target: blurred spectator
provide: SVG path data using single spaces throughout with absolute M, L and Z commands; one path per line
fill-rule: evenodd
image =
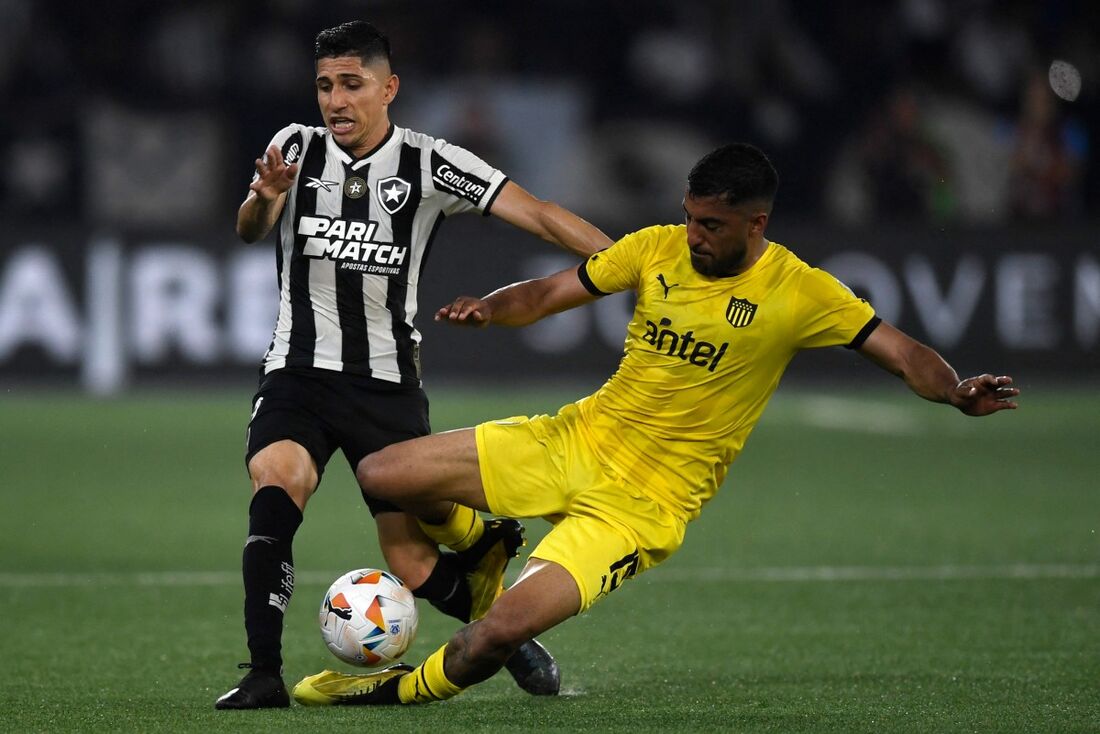
M 47 214 L 56 209 L 58 201 L 72 202 L 76 200 L 70 154 L 66 151 L 64 142 L 54 137 L 31 133 L 26 137 L 15 140 L 3 154 L 7 169 L 3 188 L 5 205 L 26 213 Z
M 935 219 L 949 219 L 954 208 L 951 167 L 942 145 L 933 138 L 922 116 L 917 94 L 911 88 L 901 87 L 892 94 L 886 108 L 872 120 L 861 146 L 861 160 L 876 212 L 890 218 L 910 220 L 930 215 Z
M 865 221 L 871 217 L 910 221 L 926 219 L 941 221 L 951 219 L 956 209 L 953 166 L 945 147 L 930 131 L 917 93 L 910 86 L 901 86 L 890 93 L 883 107 L 875 110 L 857 142 L 842 156 L 836 180 L 832 182 L 834 211 L 847 221 Z
M 1087 133 L 1084 128 L 1061 116 L 1056 97 L 1050 89 L 1045 71 L 1036 70 L 1028 76 L 1022 98 L 1019 119 L 1010 131 L 1011 149 L 1011 165 L 1009 183 L 1009 211 L 1015 219 L 1049 221 L 1078 213 L 1081 206 L 1080 186 L 1082 165 L 1088 151 Z
M 1090 212 L 1086 197 L 1100 198 L 1100 167 L 1083 131 L 1099 123 L 1100 4 L 1069 0 L 851 0 L 838 4 L 769 0 L 651 0 L 640 13 L 638 2 L 565 0 L 539 4 L 484 0 L 476 13 L 457 3 L 275 0 L 66 3 L 59 0 L 0 0 L 0 85 L 6 104 L 0 116 L 0 151 L 15 168 L 4 185 L 0 210 L 14 216 L 40 211 L 50 197 L 64 197 L 75 217 L 113 218 L 138 181 L 169 181 L 147 171 L 169 159 L 151 148 L 172 147 L 173 119 L 184 121 L 186 151 L 201 164 L 173 185 L 203 181 L 204 190 L 237 189 L 270 132 L 255 111 L 316 123 L 316 106 L 299 92 L 313 83 L 310 71 L 294 63 L 318 29 L 355 17 L 368 17 L 388 30 L 401 50 L 394 68 L 409 84 L 398 101 L 400 124 L 437 128 L 479 150 L 492 151 L 541 195 L 568 203 L 584 212 L 650 212 L 670 195 L 658 181 L 722 140 L 751 140 L 766 149 L 785 174 L 779 205 L 787 212 L 813 219 L 824 209 L 848 221 L 895 216 L 911 220 L 996 223 L 1007 218 Z M 1082 73 L 1082 94 L 1072 108 L 1081 125 L 1059 118 L 1059 102 L 1019 99 L 1023 74 L 1053 58 L 1073 59 Z M 139 202 L 146 225 L 184 217 L 180 212 Z M 121 152 L 108 182 L 95 173 L 106 149 Z M 124 123 L 117 131 L 92 118 L 102 109 L 112 109 Z M 97 196 L 115 188 L 110 207 Z M 93 194 L 86 185 L 94 181 L 107 187 Z M 185 129 L 197 120 L 198 135 Z
M 29 0 L 3 0 L 0 4 L 0 89 L 7 89 L 8 84 L 19 70 L 23 55 L 31 44 L 30 30 L 32 25 L 32 8 Z
M 1003 104 L 1010 101 L 1017 90 L 1019 80 L 1033 62 L 1035 52 L 1029 26 L 1041 2 L 1013 0 L 992 2 L 985 0 L 971 5 L 954 40 L 954 51 L 959 71 L 983 101 L 993 104 Z

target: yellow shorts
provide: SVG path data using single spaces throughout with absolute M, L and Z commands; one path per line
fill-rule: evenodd
M 570 404 L 556 416 L 518 417 L 480 424 L 475 428 L 480 468 L 488 506 L 494 514 L 518 518 L 543 517 L 555 526 L 529 555 L 562 565 L 574 578 L 581 592 L 581 612 L 630 578 L 662 562 L 682 544 L 687 521 L 652 500 L 600 464 L 579 427 L 579 411 Z

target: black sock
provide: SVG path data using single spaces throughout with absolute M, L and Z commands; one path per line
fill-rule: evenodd
M 293 591 L 294 579 L 292 539 L 302 520 L 302 513 L 283 488 L 276 486 L 264 486 L 254 495 L 249 508 L 249 536 L 244 547 L 242 567 L 245 591 L 244 616 L 252 667 L 279 672 L 282 666 L 281 639 L 284 613 Z
M 456 618 L 463 622 L 470 622 L 471 596 L 466 576 L 458 564 L 456 554 L 452 552 L 443 552 L 428 578 L 413 592 L 414 596 L 425 599 L 433 606 L 448 615 Z

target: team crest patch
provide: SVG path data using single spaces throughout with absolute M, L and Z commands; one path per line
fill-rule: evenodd
M 741 328 L 749 325 L 752 321 L 756 312 L 758 305 L 744 299 L 740 299 L 732 296 L 726 310 L 726 317 L 728 322 L 735 328 Z
M 353 199 L 359 199 L 367 193 L 367 186 L 366 182 L 362 177 L 354 176 L 346 179 L 344 183 L 343 192 L 346 197 Z
M 394 214 L 404 206 L 409 199 L 412 184 L 399 177 L 394 176 L 377 181 L 377 194 L 378 200 L 383 209 L 390 214 Z

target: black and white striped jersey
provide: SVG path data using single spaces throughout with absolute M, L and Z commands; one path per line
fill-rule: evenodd
M 394 125 L 379 147 L 357 160 L 335 142 L 326 128 L 292 124 L 277 133 L 271 143 L 279 147 L 287 164 L 299 163 L 296 181 L 290 189 L 277 226 L 277 265 L 280 291 L 279 312 L 272 342 L 262 362 L 265 374 L 286 367 L 313 367 L 369 376 L 391 382 L 420 385 L 419 349 L 420 335 L 414 326 L 419 281 L 439 225 L 447 215 L 476 210 L 486 214 L 507 180 L 506 176 L 463 148 Z

